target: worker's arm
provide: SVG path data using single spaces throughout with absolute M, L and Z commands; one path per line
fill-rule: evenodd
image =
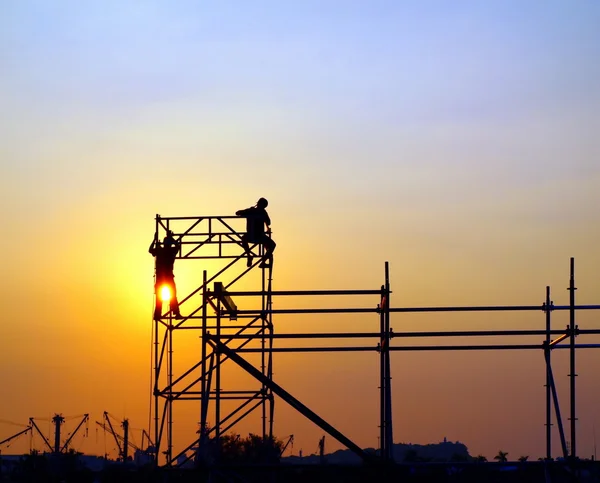
M 242 209 L 244 210 L 240 210 L 236 211 L 236 216 L 239 216 L 244 217 L 248 215 L 250 210 L 251 209 Z
M 157 241 L 157 236 L 155 233 L 155 236 L 153 240 L 150 245 L 149 249 L 149 253 L 153 255 L 155 254 L 155 250 Z

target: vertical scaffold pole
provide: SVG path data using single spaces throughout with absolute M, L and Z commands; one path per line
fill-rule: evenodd
M 154 462 L 157 467 L 158 465 L 160 440 L 159 433 L 159 370 L 159 321 L 155 320 L 153 315 L 154 335 L 154 382 L 153 386 L 154 406 L 154 439 L 156 447 L 155 448 L 156 450 Z M 160 215 L 158 213 L 155 218 L 155 233 L 158 237 Z M 153 305 L 152 309 L 152 313 L 154 313 L 155 308 Z M 156 290 L 154 290 L 155 296 L 156 298 Z M 154 305 L 156 301 L 153 297 Z M 154 281 L 156 285 L 156 277 Z
M 199 435 L 199 450 L 204 451 L 207 442 L 206 440 L 208 435 L 207 418 L 208 408 L 210 395 L 207 380 L 207 301 L 208 297 L 207 290 L 207 272 L 205 269 L 203 272 L 202 299 L 202 324 L 201 347 L 201 409 Z
M 271 261 L 271 267 L 268 272 L 266 308 L 266 314 L 267 330 L 269 335 L 267 361 L 267 376 L 269 380 L 272 380 L 273 372 L 273 335 L 274 331 L 272 309 L 272 272 L 273 258 Z M 269 440 L 273 440 L 274 410 L 275 403 L 272 390 L 271 388 L 267 388 L 267 392 L 266 396 L 269 403 L 269 421 L 268 436 Z
M 577 328 L 575 324 L 575 290 L 576 290 L 574 278 L 574 258 L 571 256 L 570 263 L 570 283 L 569 287 L 570 297 L 570 307 L 569 311 L 570 317 L 570 346 L 569 350 L 570 354 L 570 408 L 571 440 L 571 457 L 575 459 L 577 454 L 576 449 L 576 382 L 575 351 L 575 341 Z
M 221 412 L 221 364 L 222 366 L 221 351 L 215 347 L 214 352 L 216 356 L 216 360 L 215 401 L 215 437 L 217 452 L 217 457 L 220 461 L 221 453 L 221 422 L 220 418 Z M 217 298 L 216 331 L 217 338 L 220 340 L 221 332 L 221 307 L 220 298 Z
M 392 413 L 391 377 L 391 367 L 390 356 L 391 352 L 389 349 L 391 341 L 390 318 L 390 292 L 389 269 L 389 264 L 386 260 L 385 265 L 385 303 L 383 309 L 384 315 L 386 344 L 385 359 L 386 382 L 385 386 L 386 392 L 386 423 L 385 427 L 386 433 L 386 441 L 385 445 L 386 451 L 386 460 L 393 460 L 393 436 Z
M 385 285 L 381 285 L 381 294 L 379 307 L 380 329 L 379 356 L 380 354 L 380 379 L 379 383 L 380 395 L 380 431 L 379 438 L 380 456 L 382 461 L 386 461 L 386 433 L 385 429 L 386 421 L 386 415 L 385 368 L 385 347 L 386 343 L 385 336 L 385 316 L 384 312 L 385 298 Z
M 168 466 L 172 466 L 172 450 L 173 446 L 172 435 L 173 415 L 172 411 L 173 405 L 173 332 L 172 313 L 169 316 L 169 323 L 167 328 L 168 332 L 168 382 L 167 405 L 167 430 L 168 432 L 167 436 L 168 440 L 167 447 L 167 455 Z
M 266 342 L 266 337 L 265 333 L 267 324 L 266 295 L 266 284 L 265 275 L 268 269 L 261 269 L 261 287 L 262 291 L 261 298 L 261 363 L 261 371 L 263 375 L 266 375 L 266 356 L 265 352 Z M 267 417 L 266 398 L 267 389 L 264 383 L 262 386 L 261 394 L 262 426 L 262 437 L 264 442 L 266 439 L 266 421 Z M 259 250 L 259 253 L 261 260 L 264 254 L 264 248 L 261 246 Z
M 552 302 L 550 298 L 550 287 L 546 285 L 546 299 L 544 304 L 546 328 L 546 337 L 544 346 L 546 366 L 546 382 L 545 386 L 546 390 L 546 459 L 549 460 L 552 458 L 552 451 L 551 440 L 552 436 L 551 425 L 552 396 L 551 391 L 550 370 L 551 370 L 550 366 L 551 358 L 550 360 L 551 326 L 551 318 Z
M 167 451 L 166 455 L 168 463 L 168 466 L 172 466 L 173 432 L 172 433 L 173 419 L 173 332 L 174 328 L 173 321 L 173 311 L 169 310 L 168 331 L 168 351 L 167 374 L 168 385 L 167 402 Z M 168 219 L 166 228 L 168 234 L 170 229 L 170 224 Z

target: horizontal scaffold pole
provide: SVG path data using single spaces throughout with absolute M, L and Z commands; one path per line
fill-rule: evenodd
M 391 308 L 389 310 L 390 312 L 401 313 L 438 312 L 462 312 L 495 311 L 546 311 L 546 307 L 543 305 L 520 305 L 516 306 L 464 306 L 432 307 L 413 307 Z M 581 305 L 573 307 L 576 310 L 591 310 L 600 309 L 600 305 Z M 552 306 L 550 310 L 554 311 L 559 310 L 570 310 L 571 306 L 567 305 L 563 306 Z
M 188 216 L 168 217 L 158 216 L 157 219 L 162 221 L 173 220 L 197 220 L 201 221 L 208 220 L 234 219 L 240 219 L 240 217 L 235 215 L 226 215 L 222 216 Z
M 315 309 L 277 309 L 269 310 L 268 313 L 273 314 L 318 314 L 341 313 L 376 313 L 380 310 L 376 308 L 347 308 L 343 309 L 337 308 L 317 308 Z M 257 315 L 263 312 L 259 310 L 238 310 L 237 315 Z
M 512 311 L 544 311 L 540 306 L 495 306 L 482 307 L 423 307 L 401 308 L 389 308 L 390 312 L 403 313 L 453 312 L 484 312 L 501 311 L 505 312 Z M 311 314 L 326 314 L 379 313 L 380 309 L 376 307 L 360 307 L 356 308 L 313 308 L 291 309 L 272 309 L 267 312 L 274 315 Z M 263 315 L 266 311 L 256 310 L 237 310 L 237 317 L 246 317 Z M 591 309 L 595 308 L 600 309 L 600 306 L 586 306 L 576 307 L 576 309 Z M 568 310 L 569 306 L 557 306 L 554 310 Z M 199 316 L 189 316 L 185 319 L 195 319 L 200 318 Z M 235 294 L 227 292 L 231 295 L 235 295 Z M 267 295 L 268 291 L 263 293 Z
M 389 351 L 453 351 L 500 350 L 544 350 L 543 344 L 531 344 L 527 345 L 507 344 L 505 345 L 468 345 L 416 346 L 390 347 Z M 282 347 L 269 349 L 269 352 L 290 353 L 317 352 L 365 352 L 380 351 L 379 347 L 375 346 L 360 346 L 330 347 Z M 259 353 L 264 351 L 260 348 L 244 348 L 235 351 L 241 353 Z M 574 348 L 600 348 L 600 344 L 578 344 Z M 570 349 L 568 345 L 560 345 L 552 348 L 552 350 L 561 349 Z
M 325 295 L 323 296 L 336 295 L 381 295 L 381 289 L 376 289 L 374 290 L 298 290 L 260 291 L 227 291 L 228 294 L 232 296 L 261 296 L 269 294 L 272 296 L 318 296 Z
M 421 332 L 392 332 L 389 337 L 396 338 L 446 337 L 467 337 L 490 336 L 533 336 L 546 335 L 548 332 L 544 330 L 497 330 L 495 331 L 443 331 Z M 381 338 L 381 332 L 366 332 L 362 333 L 288 333 L 272 334 L 265 336 L 261 334 L 257 335 L 229 335 L 223 334 L 219 336 L 213 336 L 222 339 L 261 339 L 265 337 L 272 339 L 299 339 L 360 338 Z M 551 330 L 549 334 L 560 334 L 564 335 L 564 330 Z M 594 333 L 600 333 L 599 330 Z

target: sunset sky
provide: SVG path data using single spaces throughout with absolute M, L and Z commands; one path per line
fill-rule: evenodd
M 548 284 L 556 304 L 568 304 L 569 257 L 576 257 L 577 302 L 600 305 L 600 4 L 588 1 L 262 1 L 82 1 L 8 0 L 0 3 L 0 106 L 1 292 L 6 300 L 0 318 L 0 420 L 26 424 L 28 418 L 89 413 L 92 421 L 101 419 L 104 409 L 142 429 L 148 424 L 154 259 L 148 254 L 156 213 L 166 216 L 230 215 L 268 197 L 275 250 L 274 289 L 377 289 L 383 282 L 384 261 L 390 261 L 393 306 L 542 304 Z M 544 368 L 542 352 L 393 353 L 394 442 L 431 443 L 447 438 L 491 459 L 502 448 L 511 458 L 544 456 Z M 378 446 L 378 359 L 376 353 L 346 354 L 280 354 L 275 359 L 275 380 L 361 446 Z M 541 314 L 393 315 L 393 331 L 545 328 Z M 600 434 L 599 350 L 578 352 L 578 454 L 593 455 L 596 425 Z M 296 317 L 275 318 L 275 331 L 377 331 L 378 317 Z M 315 453 L 322 431 L 278 400 L 274 431 L 280 438 L 295 434 L 294 452 Z M 568 429 L 568 353 L 556 353 L 554 371 Z M 181 294 L 201 284 L 202 264 L 175 263 Z M 198 417 L 194 406 L 177 420 L 174 430 L 180 444 L 187 444 Z M 378 299 L 300 300 L 301 306 L 376 306 Z M 113 447 L 91 426 L 81 451 L 102 454 Z M 600 328 L 598 312 L 577 315 L 579 328 Z M 238 425 L 238 433 L 259 432 L 254 420 Z M 0 440 L 19 429 L 0 422 Z M 568 325 L 566 314 L 555 314 L 554 328 Z M 581 336 L 580 343 L 600 343 L 600 337 Z M 327 453 L 341 447 L 329 437 Z M 193 357 L 193 340 L 181 355 Z M 542 343 L 538 337 L 509 342 Z M 21 443 L 2 453 L 27 449 Z M 560 454 L 557 431 L 553 453 Z

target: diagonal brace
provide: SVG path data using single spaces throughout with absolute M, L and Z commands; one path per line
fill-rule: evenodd
M 240 356 L 234 351 L 214 336 L 208 334 L 209 341 L 214 348 L 221 352 L 226 354 L 229 358 L 286 402 L 345 446 L 359 456 L 366 462 L 370 462 L 375 460 L 374 458 L 324 420 L 280 386 L 274 382 Z
M 552 368 L 550 362 L 550 351 L 547 345 L 543 344 L 547 347 L 544 349 L 547 372 L 552 394 L 556 416 L 557 423 L 559 431 L 560 440 L 564 458 L 568 458 L 568 453 L 560 409 L 558 396 L 554 380 Z

